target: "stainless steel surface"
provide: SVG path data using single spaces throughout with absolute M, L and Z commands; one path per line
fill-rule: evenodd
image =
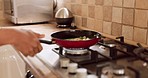
M 76 55 L 80 55 L 87 54 L 90 52 L 86 49 L 66 49 L 65 47 L 65 50 L 66 54 Z
M 13 15 L 13 7 L 11 7 L 15 4 L 11 1 L 13 0 L 4 0 L 4 14 Z
M 61 8 L 56 12 L 55 17 L 56 18 L 72 18 L 73 16 L 74 15 L 70 12 L 71 11 L 66 8 Z
M 4 7 L 5 17 L 11 21 L 12 22 L 16 24 L 34 23 L 44 22 L 48 22 L 53 19 L 53 0 L 4 0 Z
M 37 58 L 44 63 L 44 65 L 55 73 L 55 74 L 60 75 L 60 78 L 77 78 L 77 74 L 69 74 L 69 70 L 67 68 L 63 68 L 59 65 L 61 65 L 60 60 L 61 58 L 65 58 L 66 57 L 70 59 L 70 63 L 76 62 L 78 64 L 78 68 L 86 68 L 88 72 L 87 75 L 92 74 L 99 76 L 97 77 L 100 78 L 104 78 L 103 76 L 105 76 L 105 78 L 139 78 L 146 78 L 148 77 L 147 72 L 148 72 L 148 68 L 147 63 L 139 59 L 137 61 L 137 58 L 132 56 L 126 56 L 118 58 L 114 58 L 116 56 L 112 56 L 113 58 L 110 56 L 111 49 L 105 51 L 101 51 L 97 50 L 99 47 L 100 46 L 104 46 L 98 43 L 97 45 L 93 45 L 96 47 L 91 47 L 89 51 L 91 51 L 90 56 L 89 58 L 85 56 L 83 59 L 81 55 L 81 58 L 79 58 L 76 56 L 70 57 L 72 56 L 66 56 L 65 51 L 60 52 L 59 46 L 55 44 L 50 45 L 42 44 L 43 46 L 43 50 L 41 53 L 37 54 Z M 106 46 L 103 47 L 108 48 L 112 48 L 112 51 L 115 52 L 116 52 L 113 47 L 108 45 L 108 47 Z M 123 52 L 122 54 L 118 51 L 120 53 L 116 53 L 118 54 L 118 56 L 123 55 L 125 54 Z M 117 48 L 124 51 L 129 51 L 127 50 L 123 50 L 122 48 L 116 47 Z M 103 54 L 107 55 L 105 56 L 101 56 L 100 53 Z M 118 46 L 121 44 L 116 43 L 116 46 Z M 106 57 L 110 57 L 110 58 L 108 58 L 105 60 Z M 97 72 L 100 71 L 100 73 Z M 127 47 L 126 49 L 128 49 Z M 57 50 L 54 50 L 55 49 Z M 106 54 L 107 53 L 109 54 Z M 84 59 L 85 58 L 85 61 Z M 115 60 L 112 60 L 113 59 Z

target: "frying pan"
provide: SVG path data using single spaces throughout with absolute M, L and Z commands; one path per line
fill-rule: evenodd
M 88 30 L 67 30 L 63 31 L 59 31 L 52 34 L 51 33 L 52 41 L 50 41 L 40 40 L 41 43 L 52 44 L 53 41 L 58 45 L 65 48 L 87 48 L 95 44 L 101 40 L 101 34 L 97 32 Z M 67 39 L 78 38 L 83 37 L 85 36 L 85 37 L 90 39 L 86 40 L 69 40 Z

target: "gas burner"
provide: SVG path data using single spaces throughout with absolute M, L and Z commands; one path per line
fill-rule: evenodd
M 78 56 L 89 55 L 89 51 L 87 49 L 79 48 L 74 48 L 68 49 L 64 48 L 65 54 L 68 55 Z
M 90 52 L 86 49 L 79 48 L 69 49 L 64 48 L 63 51 L 64 49 L 65 53 L 64 55 L 69 58 L 73 59 L 78 62 L 87 60 L 91 59 L 90 56 Z
M 72 25 L 57 25 L 58 28 L 68 28 Z
M 116 47 L 116 44 L 106 44 L 110 47 Z
M 98 72 L 99 78 L 132 78 L 126 73 L 125 69 L 126 70 L 124 66 L 111 63 L 104 63 L 106 64 L 99 65 L 97 66 L 99 71 Z M 131 72 L 133 72 L 132 70 Z M 129 71 L 130 71 L 130 70 L 129 69 Z

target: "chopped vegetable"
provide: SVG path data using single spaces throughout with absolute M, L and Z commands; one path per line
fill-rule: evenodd
M 66 39 L 66 40 L 75 41 L 82 41 L 89 40 L 91 39 L 85 36 L 81 37 L 75 38 Z

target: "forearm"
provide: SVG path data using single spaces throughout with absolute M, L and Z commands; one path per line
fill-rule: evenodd
M 1 28 L 0 31 L 0 45 L 11 44 L 11 40 L 14 39 L 10 36 L 9 35 L 13 34 L 11 32 L 12 30 L 8 28 Z

